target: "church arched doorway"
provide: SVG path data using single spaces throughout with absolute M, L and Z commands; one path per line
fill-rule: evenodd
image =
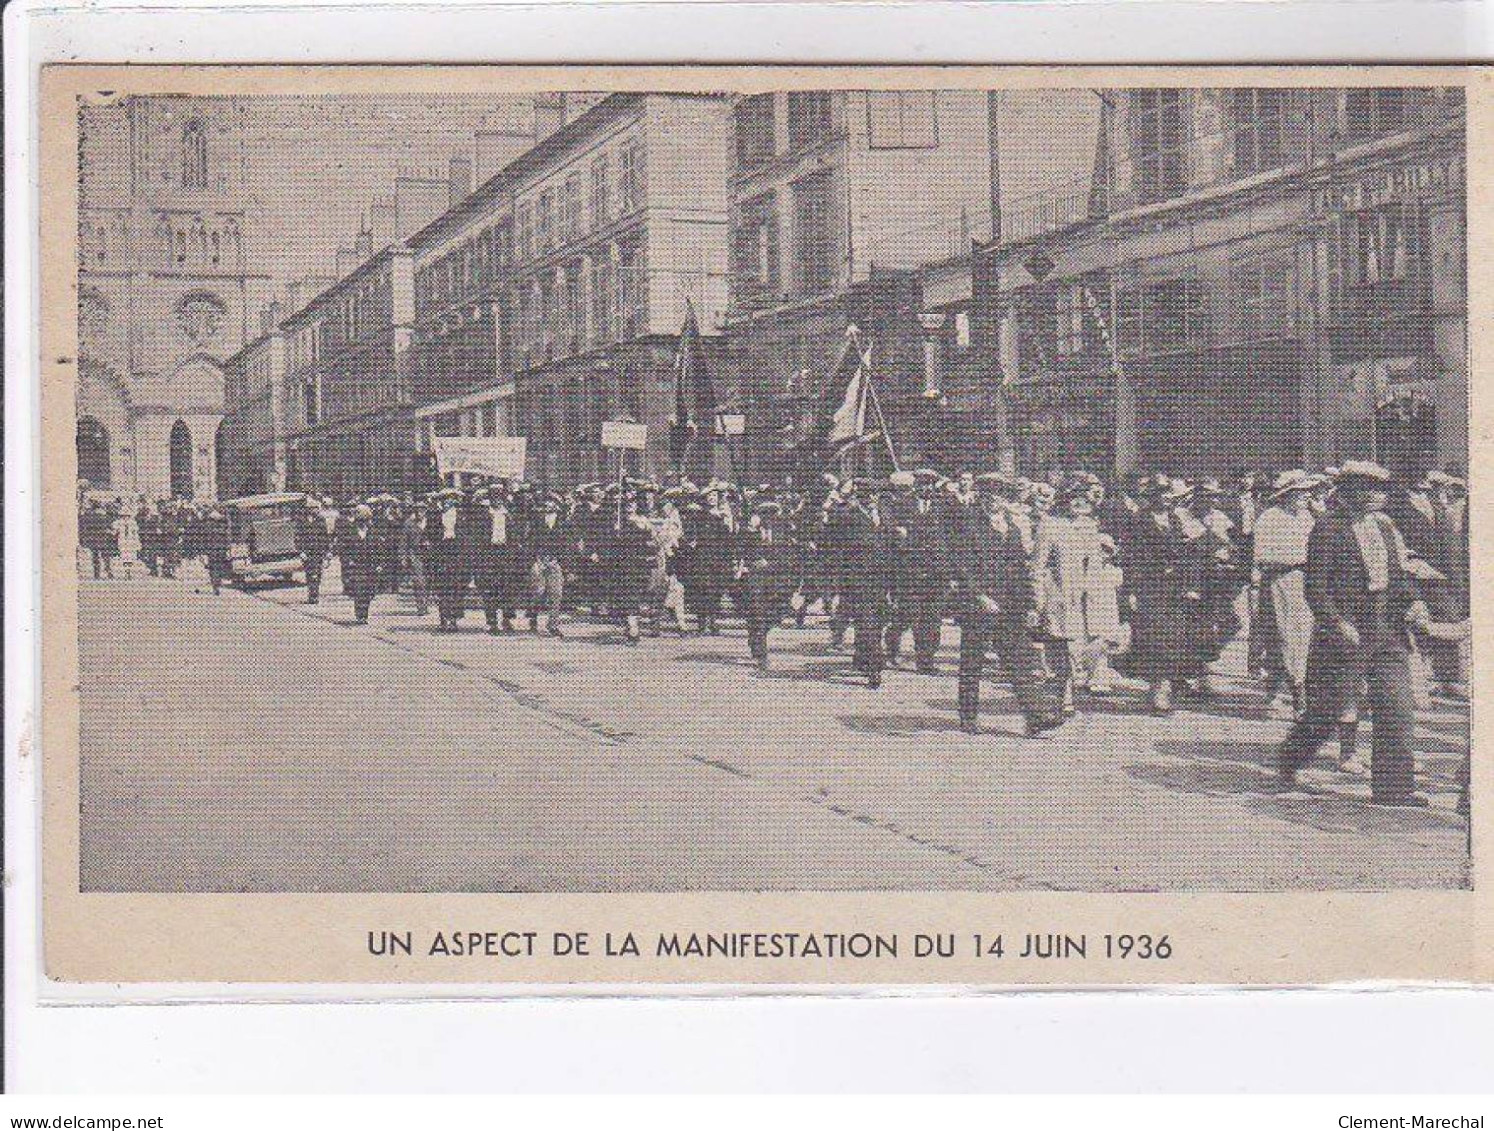
M 76 444 L 77 448 L 78 478 L 94 488 L 107 488 L 111 485 L 110 437 L 106 428 L 95 417 L 85 416 L 77 420 Z
M 169 443 L 169 468 L 171 497 L 176 498 L 192 498 L 194 493 L 192 436 L 185 422 L 178 419 L 171 429 Z

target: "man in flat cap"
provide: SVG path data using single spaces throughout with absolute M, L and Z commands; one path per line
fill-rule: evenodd
M 1373 462 L 1350 460 L 1340 468 L 1332 507 L 1318 522 L 1308 539 L 1305 579 L 1306 597 L 1315 619 L 1307 666 L 1306 709 L 1278 750 L 1278 765 L 1283 784 L 1294 785 L 1297 773 L 1335 731 L 1345 706 L 1366 684 L 1373 721 L 1371 780 L 1373 802 L 1392 807 L 1426 807 L 1427 800 L 1414 792 L 1414 704 L 1409 663 L 1409 625 L 1430 620 L 1417 598 L 1405 542 L 1385 509 L 1391 485 L 1391 474 Z

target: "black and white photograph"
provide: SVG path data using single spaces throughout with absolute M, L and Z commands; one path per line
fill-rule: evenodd
M 1269 85 L 508 91 L 435 93 L 88 93 L 76 101 L 78 889 L 81 893 L 1377 892 L 1471 888 L 1468 304 L 1464 87 L 1291 84 Z

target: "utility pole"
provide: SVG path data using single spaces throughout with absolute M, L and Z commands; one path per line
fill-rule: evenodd
M 1003 237 L 999 125 L 1000 117 L 1000 90 L 987 90 L 990 221 L 990 237 L 989 248 L 991 273 L 988 284 L 995 300 L 991 304 L 992 321 L 987 346 L 995 380 L 988 392 L 992 413 L 998 462 L 1004 470 L 1014 470 L 1014 452 L 1010 434 L 1006 387 L 1007 376 L 1002 367 L 1000 342 L 1005 303 L 1002 293 L 1002 274 L 1000 268 L 1001 245 Z M 977 270 L 972 258 L 972 274 Z

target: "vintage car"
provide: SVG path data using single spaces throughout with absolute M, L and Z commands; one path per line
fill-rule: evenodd
M 225 501 L 221 504 L 228 526 L 230 578 L 241 584 L 258 581 L 291 580 L 305 567 L 297 541 L 297 518 L 305 509 L 307 496 L 301 493 L 276 493 L 249 496 Z

